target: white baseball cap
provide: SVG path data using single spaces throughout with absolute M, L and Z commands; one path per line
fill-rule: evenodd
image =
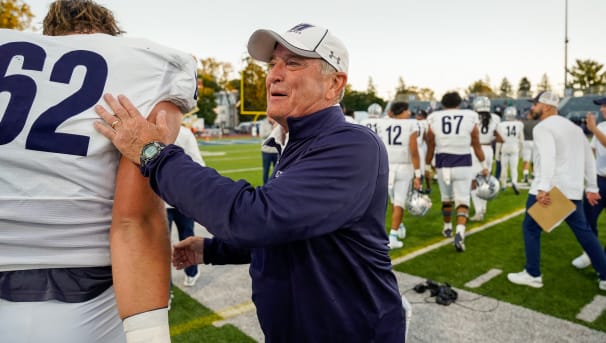
M 559 97 L 555 94 L 550 91 L 542 91 L 535 98 L 528 100 L 531 102 L 536 103 L 538 102 L 553 106 L 557 108 L 559 103 Z
M 248 52 L 254 58 L 260 61 L 269 62 L 277 43 L 281 44 L 290 51 L 300 56 L 311 58 L 320 58 L 326 61 L 338 71 L 347 73 L 349 61 L 348 52 L 346 48 L 342 42 L 328 31 L 327 29 L 309 24 L 302 23 L 295 26 L 281 35 L 271 30 L 261 29 L 254 32 L 249 39 L 248 46 Z

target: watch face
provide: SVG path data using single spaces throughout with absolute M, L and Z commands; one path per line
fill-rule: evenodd
M 147 159 L 152 158 L 158 151 L 158 147 L 155 145 L 148 145 L 143 151 L 143 157 Z

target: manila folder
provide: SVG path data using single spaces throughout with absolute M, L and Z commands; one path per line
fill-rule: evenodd
M 565 196 L 555 185 L 548 193 L 551 199 L 551 204 L 547 206 L 542 205 L 537 202 L 532 205 L 528 210 L 528 214 L 534 219 L 545 232 L 550 232 L 567 218 L 572 212 L 576 210 L 576 205 Z

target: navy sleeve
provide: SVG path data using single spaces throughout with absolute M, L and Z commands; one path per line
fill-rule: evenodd
M 209 238 L 205 238 L 204 245 L 203 259 L 205 264 L 221 265 L 230 264 L 248 264 L 251 260 L 251 253 L 250 249 L 246 248 L 230 246 L 230 245 L 223 242 L 218 239 Z
M 255 188 L 243 180 L 235 181 L 219 175 L 214 169 L 200 166 L 192 161 L 180 148 L 170 145 L 161 152 L 160 156 L 141 169 L 148 176 L 153 189 L 165 200 L 206 227 L 216 237 L 234 246 L 260 247 L 306 239 L 326 234 L 347 226 L 348 222 L 354 222 L 363 215 L 371 199 L 367 196 L 374 193 L 381 163 L 381 158 L 386 158 L 378 140 L 369 131 L 360 129 L 343 130 L 323 137 L 314 138 L 313 144 L 297 146 L 296 142 L 289 142 L 277 167 L 279 175 L 260 188 Z

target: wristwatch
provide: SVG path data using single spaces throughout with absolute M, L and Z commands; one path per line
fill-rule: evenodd
M 155 159 L 166 146 L 166 145 L 160 142 L 153 141 L 144 145 L 141 151 L 140 158 L 140 163 L 142 167 L 152 160 Z

